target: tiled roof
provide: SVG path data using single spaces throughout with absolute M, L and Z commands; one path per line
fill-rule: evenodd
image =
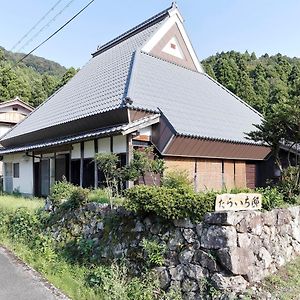
M 128 124 L 120 124 L 122 125 L 108 127 L 94 130 L 82 133 L 79 133 L 75 135 L 64 136 L 54 139 L 45 140 L 42 142 L 34 143 L 23 146 L 17 147 L 0 148 L 0 155 L 8 153 L 15 153 L 19 152 L 36 150 L 49 147 L 59 146 L 76 142 L 79 142 L 87 139 L 91 139 L 121 133 L 128 131 L 132 128 L 139 127 L 144 128 L 142 127 L 148 126 L 149 122 L 158 122 L 159 114 L 148 116 L 134 121 Z
M 114 109 L 122 106 L 122 102 L 126 93 L 128 80 L 130 75 L 131 61 L 136 50 L 143 46 L 146 41 L 150 38 L 163 21 L 162 14 L 158 14 L 156 18 L 151 18 L 151 22 L 144 25 L 144 29 L 129 37 L 113 47 L 94 57 L 62 88 L 54 94 L 45 102 L 40 106 L 27 118 L 16 126 L 3 137 L 7 139 L 49 127 L 66 123 L 71 121 Z M 165 17 L 167 17 L 166 10 L 164 12 Z
M 244 137 L 246 133 L 256 129 L 253 125 L 261 123 L 261 115 L 240 99 L 205 74 L 192 71 L 144 53 L 137 53 L 134 60 L 133 71 L 134 75 L 129 85 L 128 95 L 133 102 L 132 107 L 162 112 L 172 125 L 177 133 L 182 135 L 237 142 L 252 143 Z
M 16 126 L 4 136 L 3 141 L 29 133 L 57 125 L 66 123 L 86 117 L 94 115 L 125 106 L 124 98 L 128 97 L 133 100 L 132 107 L 163 113 L 172 125 L 178 134 L 196 137 L 243 143 L 249 143 L 244 134 L 255 129 L 253 125 L 261 122 L 261 115 L 254 110 L 241 100 L 205 74 L 196 72 L 141 52 L 142 47 L 169 17 L 168 10 L 166 10 L 110 42 L 98 50 L 93 57 L 66 85 L 53 95 L 27 118 Z

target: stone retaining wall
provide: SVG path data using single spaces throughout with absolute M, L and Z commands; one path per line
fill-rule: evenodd
M 105 260 L 125 257 L 130 262 L 132 269 L 138 272 L 143 266 L 147 259 L 141 244 L 143 239 L 154 240 L 166 247 L 165 262 L 163 266 L 156 268 L 160 278 L 161 285 L 165 290 L 174 287 L 180 288 L 185 299 L 200 299 L 201 292 L 209 286 L 231 293 L 239 293 L 244 291 L 249 285 L 262 279 L 275 271 L 300 253 L 300 207 L 294 207 L 286 209 L 277 209 L 270 212 L 255 212 L 251 211 L 210 213 L 206 215 L 202 223 L 193 223 L 189 220 L 168 221 L 152 216 L 139 217 L 120 209 L 113 211 L 91 203 L 76 213 L 72 213 L 74 220 L 68 224 L 69 228 L 77 232 L 82 232 L 85 238 L 93 239 L 95 243 L 95 252 Z M 59 237 L 59 232 L 69 217 L 65 217 L 54 228 L 56 237 Z

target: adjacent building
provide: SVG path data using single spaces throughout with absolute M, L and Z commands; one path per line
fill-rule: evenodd
M 18 189 L 22 194 L 46 196 L 53 182 L 65 176 L 70 182 L 86 187 L 98 187 L 101 183 L 101 177 L 93 160 L 95 153 L 104 152 L 113 152 L 118 154 L 122 164 L 128 163 L 132 155 L 132 149 L 152 145 L 165 161 L 169 170 L 186 170 L 193 181 L 197 190 L 239 187 L 254 187 L 259 184 L 260 166 L 270 154 L 270 148 L 247 139 L 246 133 L 255 129 L 254 125 L 261 122 L 262 116 L 255 110 L 206 74 L 201 65 L 183 25 L 183 19 L 176 4 L 98 48 L 90 60 L 70 81 L 3 137 L 0 141 L 4 147 L 0 152 L 3 157 L 5 174 L 4 179 L 4 189 L 8 192 Z

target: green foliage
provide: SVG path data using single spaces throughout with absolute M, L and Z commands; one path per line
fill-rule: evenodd
M 68 201 L 66 203 L 67 206 L 72 209 L 75 209 L 85 205 L 89 202 L 88 193 L 89 195 L 89 190 L 81 187 L 76 187 L 72 192 L 70 196 Z
M 163 265 L 165 260 L 164 257 L 164 256 L 166 252 L 166 246 L 162 244 L 158 244 L 157 241 L 151 241 L 144 238 L 142 241 L 142 247 L 146 254 L 149 261 L 150 262 L 147 262 L 149 266 L 161 266 Z
M 262 205 L 263 209 L 267 210 L 271 210 L 275 208 L 278 208 L 283 207 L 286 205 L 284 201 L 283 195 L 280 193 L 276 187 L 268 187 L 264 188 L 260 188 L 256 191 L 262 194 Z
M 41 103 L 59 88 L 66 83 L 69 79 L 73 77 L 76 72 L 74 68 L 67 69 L 56 63 L 43 58 L 32 55 L 28 57 L 21 63 L 13 67 L 13 64 L 21 58 L 24 55 L 20 53 L 13 53 L 5 50 L 4 48 L 0 47 L 0 101 L 9 100 L 17 96 L 21 97 L 26 102 L 35 107 Z
M 187 188 L 193 189 L 193 186 L 191 181 L 188 177 L 188 176 L 187 172 L 181 171 L 169 171 L 162 179 L 161 185 L 168 188 Z
M 126 191 L 125 195 L 126 199 L 124 204 L 126 208 L 134 212 L 143 214 L 144 213 L 153 213 L 166 219 L 173 219 L 190 218 L 194 220 L 200 221 L 205 213 L 214 210 L 214 208 L 216 193 L 212 192 L 202 193 L 196 193 L 187 188 L 173 188 L 150 186 L 142 186 L 136 186 Z
M 95 288 L 99 291 L 99 299 L 131 300 L 151 300 L 155 299 L 166 300 L 178 300 L 182 299 L 180 294 L 172 290 L 167 293 L 160 290 L 158 278 L 154 273 L 150 272 L 139 278 L 135 277 L 128 281 L 128 271 L 125 265 L 112 264 L 111 266 L 100 266 L 92 270 L 88 275 L 86 279 L 86 282 L 88 286 Z
M 157 175 L 162 175 L 165 169 L 165 163 L 163 159 L 159 159 L 157 154 L 154 151 L 153 147 L 148 147 L 142 150 L 133 150 L 133 159 L 128 166 L 124 170 L 126 180 L 137 181 L 141 176 L 145 185 L 146 183 L 145 177 L 147 173 L 151 176 L 153 185 L 157 185 L 159 183 L 158 180 Z
M 291 204 L 299 204 L 300 196 L 300 167 L 295 167 L 291 166 L 285 169 L 284 169 L 282 173 L 281 180 L 278 185 L 278 187 L 279 191 L 283 194 L 285 201 Z
M 154 299 L 169 300 L 181 300 L 181 295 L 173 290 L 167 293 L 160 289 L 157 276 L 153 273 L 146 273 L 138 277 L 132 277 L 127 269 L 124 265 L 115 263 L 107 266 L 96 264 L 93 260 L 94 241 L 79 238 L 67 243 L 63 241 L 59 243 L 53 240 L 51 236 L 46 233 L 47 227 L 46 217 L 41 211 L 37 211 L 37 201 L 32 201 L 35 205 L 29 205 L 30 201 L 19 198 L 14 198 L 14 205 L 6 205 L 8 198 L 0 197 L 0 243 L 11 249 L 22 259 L 38 271 L 42 273 L 44 277 L 74 300 L 112 299 L 121 300 L 150 300 Z M 28 209 L 17 207 L 23 204 L 27 204 Z M 80 194 L 83 190 L 77 189 L 77 193 L 73 193 L 73 196 Z M 82 203 L 82 197 L 80 201 L 76 200 L 75 203 Z M 9 199 L 13 200 L 10 195 Z
M 106 189 L 102 189 L 98 188 L 98 189 L 91 190 L 88 196 L 89 200 L 89 202 L 92 202 L 104 204 L 110 203 L 110 191 Z
M 241 53 L 233 51 L 222 52 L 209 57 L 202 62 L 208 74 L 245 101 L 265 115 L 271 105 L 292 97 L 299 92 L 299 76 L 300 60 L 297 58 L 291 58 L 278 54 L 272 56 L 266 55 L 257 58 L 254 52 L 250 56 L 248 52 Z
M 62 181 L 55 182 L 52 186 L 50 192 L 50 197 L 49 197 L 52 202 L 53 206 L 57 208 L 62 202 L 68 200 L 70 197 L 72 193 L 76 188 L 75 186 L 65 180 L 67 179 L 65 178 L 64 177 Z
M 32 237 L 36 234 L 38 227 L 38 221 L 36 215 L 29 212 L 29 210 L 23 207 L 19 208 L 10 216 L 9 221 L 9 231 L 11 236 L 15 239 L 28 241 L 32 240 Z

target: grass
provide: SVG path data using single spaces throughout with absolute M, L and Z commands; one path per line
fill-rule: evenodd
M 29 211 L 33 212 L 44 206 L 44 200 L 36 198 L 31 199 L 29 198 L 18 197 L 10 195 L 3 195 L 1 196 L 0 197 L 0 208 L 3 210 L 12 212 L 21 207 L 26 207 Z
M 271 293 L 274 299 L 287 300 L 293 300 L 300 299 L 300 256 L 294 260 L 283 267 L 275 274 L 268 277 L 262 282 L 262 288 L 267 291 Z
M 65 261 L 58 256 L 50 260 L 45 258 L 43 254 L 33 250 L 26 246 L 20 243 L 12 242 L 9 238 L 0 235 L 0 243 L 12 251 L 23 261 L 39 272 L 50 282 L 73 300 L 95 300 L 100 298 L 95 291 L 85 285 L 86 276 L 89 271 L 86 267 L 71 264 Z
M 175 290 L 169 293 L 165 293 L 159 289 L 159 284 L 157 278 L 147 273 L 140 278 L 128 276 L 128 271 L 126 267 L 115 263 L 105 266 L 98 263 L 90 263 L 87 261 L 80 263 L 72 254 L 62 250 L 66 244 L 60 243 L 56 243 L 51 237 L 44 234 L 44 231 L 32 231 L 30 219 L 35 220 L 36 216 L 35 212 L 43 206 L 43 201 L 39 199 L 32 200 L 19 197 L 5 195 L 0 197 L 0 213 L 2 213 L 2 223 L 0 219 L 0 244 L 12 251 L 18 257 L 43 275 L 43 277 L 69 297 L 74 300 L 150 300 L 154 299 L 169 300 L 180 300 L 181 296 Z M 26 214 L 21 211 L 14 213 L 19 207 L 25 207 L 32 213 Z M 19 234 L 21 238 L 16 238 L 15 234 Z M 99 281 L 95 286 L 95 282 L 94 278 Z

